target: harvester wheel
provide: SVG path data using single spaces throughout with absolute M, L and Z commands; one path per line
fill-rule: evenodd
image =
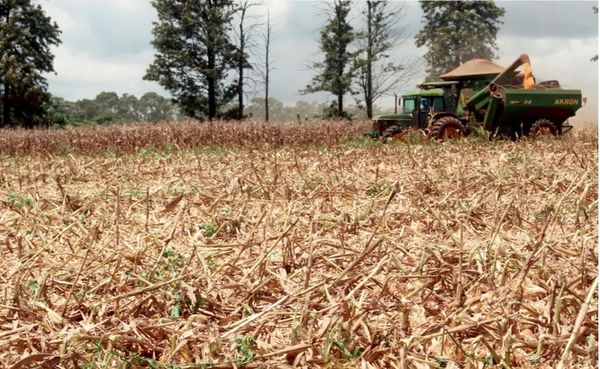
M 558 136 L 558 129 L 555 123 L 548 119 L 543 118 L 535 121 L 532 125 L 528 133 L 528 137 L 537 138 L 550 135 L 554 136 Z
M 384 130 L 383 134 L 382 132 L 382 137 L 387 140 L 396 140 L 401 139 L 404 135 L 406 128 L 402 126 L 398 125 L 393 125 Z
M 457 118 L 450 116 L 442 117 L 433 123 L 429 135 L 430 138 L 436 140 L 441 140 L 456 139 L 461 137 L 465 135 L 465 128 L 461 122 Z

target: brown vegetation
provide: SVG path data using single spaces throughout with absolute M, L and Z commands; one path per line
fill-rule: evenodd
M 212 123 L 198 123 L 194 122 L 163 124 L 131 124 L 62 129 L 36 130 L 0 130 L 0 153 L 12 155 L 43 154 L 41 155 L 70 153 L 87 155 L 108 152 L 116 154 L 136 153 L 140 150 L 183 150 L 209 146 L 246 148 L 277 147 L 285 145 L 296 145 L 303 146 L 320 144 L 335 145 L 368 131 L 370 123 L 366 122 L 353 123 L 336 121 L 308 122 L 267 123 L 258 121 L 246 121 L 241 124 L 235 121 L 216 121 Z
M 540 368 L 597 366 L 597 138 L 589 135 L 513 143 L 468 139 L 450 143 L 394 142 L 386 145 L 358 139 L 338 145 L 265 148 L 270 132 L 207 134 L 204 127 L 190 127 L 189 135 L 176 125 L 148 128 L 151 138 L 164 137 L 194 151 L 145 151 L 120 157 L 63 155 L 50 157 L 6 156 L 0 160 L 0 245 L 4 256 L 0 264 L 0 361 L 9 367 L 132 368 L 229 368 L 342 367 L 349 368 Z M 109 137 L 96 134 L 94 141 L 83 131 L 56 132 L 78 153 L 104 152 L 101 141 L 117 152 L 134 152 L 152 141 L 128 127 L 121 132 L 108 127 Z M 339 131 L 351 134 L 356 126 L 330 127 L 326 134 L 310 126 L 302 134 L 295 130 L 276 136 L 273 142 L 342 142 Z M 47 153 L 35 132 L 25 132 L 26 147 L 3 140 L 2 151 Z M 246 148 L 197 150 L 198 143 L 219 145 L 233 136 Z M 124 136 L 126 141 L 110 142 Z

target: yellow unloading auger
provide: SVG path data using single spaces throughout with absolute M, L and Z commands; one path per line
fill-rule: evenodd
M 516 69 L 522 65 L 524 66 L 523 87 L 526 89 L 533 89 L 535 86 L 530 60 L 527 54 L 521 54 L 519 58 L 506 69 L 492 80 L 487 86 L 475 94 L 467 101 L 466 106 L 471 110 L 475 110 L 479 103 L 487 97 L 494 94 L 497 90 L 497 82 L 511 73 L 513 73 Z M 503 97 L 499 94 L 496 94 L 495 98 L 497 99 Z
M 528 90 L 534 88 L 535 86 L 535 80 L 534 80 L 532 71 L 531 64 L 527 55 L 526 54 L 522 54 L 520 59 L 522 58 L 526 58 L 526 62 L 523 62 L 523 74 L 524 72 L 523 81 L 523 87 Z

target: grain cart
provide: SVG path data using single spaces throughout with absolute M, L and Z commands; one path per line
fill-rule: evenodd
M 422 83 L 417 86 L 420 90 L 402 95 L 402 112 L 398 113 L 378 116 L 373 119 L 373 129 L 380 137 L 389 138 L 399 137 L 410 127 L 421 128 L 430 138 L 440 140 L 467 135 L 473 127 L 481 127 L 490 133 L 490 137 L 504 137 L 515 138 L 523 136 L 537 137 L 544 134 L 559 135 L 573 128 L 566 122 L 582 105 L 582 96 L 580 90 L 561 88 L 558 81 L 535 82 L 531 69 L 529 57 L 523 53 L 512 65 L 505 69 L 498 65 L 484 59 L 473 59 L 441 77 L 442 81 Z M 521 65 L 522 71 L 516 72 Z

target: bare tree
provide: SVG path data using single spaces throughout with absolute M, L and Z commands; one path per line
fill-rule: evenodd
M 254 21 L 247 25 L 247 21 L 253 17 L 248 15 L 248 10 L 252 7 L 259 4 L 245 0 L 239 4 L 237 9 L 238 23 L 235 33 L 236 43 L 235 64 L 237 73 L 236 92 L 238 99 L 238 105 L 235 111 L 235 117 L 240 120 L 244 118 L 244 88 L 248 82 L 254 82 L 250 74 L 246 75 L 245 70 L 252 70 L 254 67 L 250 60 L 250 56 L 254 48 L 251 36 L 259 24 Z
M 598 55 L 596 55 L 598 54 L 594 55 L 591 59 L 592 62 L 594 62 L 598 61 Z M 592 8 L 594 12 L 594 14 L 597 14 L 598 12 L 598 8 L 597 6 L 593 6 Z
M 264 36 L 265 46 L 265 53 L 264 74 L 264 78 L 263 80 L 265 88 L 265 121 L 269 121 L 269 84 L 270 72 L 272 69 L 270 58 L 270 52 L 271 30 L 270 15 L 267 9 L 267 19 L 266 32 Z
M 256 71 L 259 82 L 264 88 L 264 99 L 265 117 L 265 121 L 269 121 L 270 116 L 269 111 L 270 73 L 275 69 L 273 66 L 273 62 L 271 58 L 271 51 L 272 32 L 270 14 L 268 7 L 267 10 L 267 16 L 266 23 L 262 23 L 266 26 L 262 34 L 264 49 L 262 54 L 259 58 L 260 65 Z
M 388 61 L 391 52 L 398 49 L 407 39 L 404 35 L 403 29 L 397 27 L 404 16 L 404 5 L 390 6 L 389 1 L 375 0 L 366 0 L 366 9 L 362 12 L 365 30 L 358 34 L 359 49 L 355 61 L 356 74 L 355 83 L 358 88 L 357 95 L 361 96 L 357 100 L 364 101 L 366 111 L 369 118 L 373 117 L 373 106 L 376 100 L 408 83 L 418 72 L 417 67 L 418 61 L 398 63 Z

